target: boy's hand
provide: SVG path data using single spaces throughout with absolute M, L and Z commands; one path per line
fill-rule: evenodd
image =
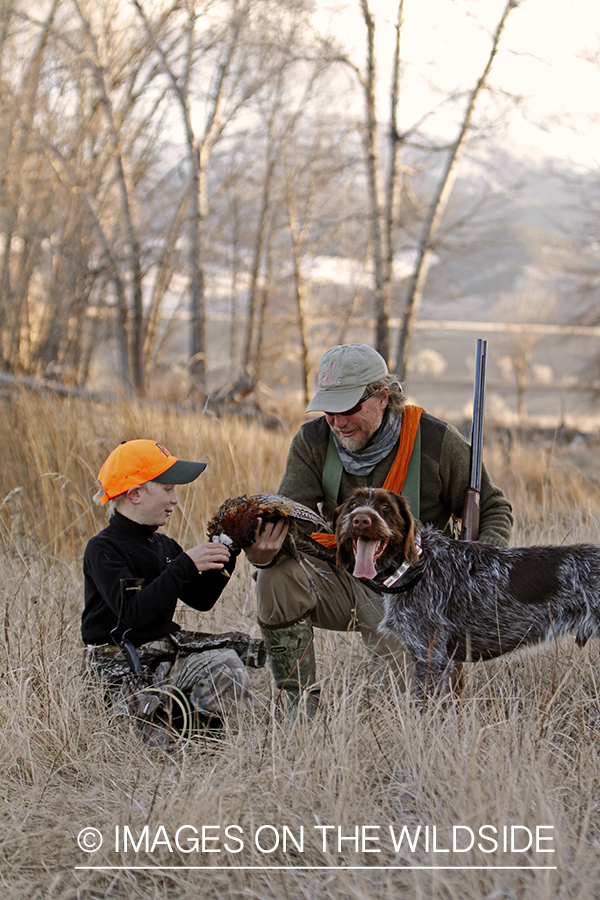
M 267 522 L 261 534 L 262 518 L 257 518 L 257 527 L 254 543 L 249 547 L 243 549 L 248 559 L 252 564 L 263 566 L 270 562 L 277 554 L 280 550 L 289 528 L 289 523 L 285 518 L 280 518 L 273 522 Z
M 185 551 L 195 564 L 199 572 L 210 570 L 222 570 L 230 555 L 229 549 L 223 544 L 211 542 L 202 543 Z

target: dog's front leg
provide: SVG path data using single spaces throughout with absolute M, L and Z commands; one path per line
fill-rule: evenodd
M 450 664 L 447 676 L 447 684 L 449 693 L 457 697 L 461 696 L 464 686 L 464 664 L 461 662 L 454 662 Z
M 419 660 L 415 659 L 414 664 L 415 677 L 414 688 L 414 695 L 421 705 L 424 705 L 426 700 L 430 683 L 430 668 L 428 660 Z
M 447 662 L 430 656 L 426 659 L 415 659 L 415 694 L 420 700 L 425 701 L 427 697 L 432 697 L 437 695 L 445 681 L 444 677 L 447 673 Z
M 438 694 L 443 684 L 448 681 L 450 660 L 448 655 L 446 635 L 439 624 L 428 623 L 430 627 L 421 628 L 419 633 L 409 632 L 406 636 L 408 645 L 412 650 L 415 661 L 416 691 L 423 696 Z

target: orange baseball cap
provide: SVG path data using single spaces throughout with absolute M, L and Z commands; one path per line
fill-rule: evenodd
M 99 480 L 106 493 L 100 498 L 100 503 L 105 503 L 130 489 L 150 481 L 171 484 L 186 484 L 196 479 L 206 467 L 206 463 L 181 460 L 173 455 L 161 444 L 152 440 L 138 439 L 123 442 L 109 454 L 98 475 Z

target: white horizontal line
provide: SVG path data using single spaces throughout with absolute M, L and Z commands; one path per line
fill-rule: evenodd
M 379 866 L 375 865 L 369 866 L 297 866 L 293 865 L 285 866 L 170 866 L 152 865 L 154 866 L 75 866 L 75 870 L 110 871 L 171 870 L 175 871 L 186 870 L 284 870 L 288 871 L 327 870 L 445 870 L 457 871 L 462 870 L 556 870 L 558 866 L 466 866 L 433 866 L 419 865 Z
M 419 330 L 447 330 L 489 332 L 517 333 L 526 330 L 537 334 L 560 335 L 600 336 L 600 326 L 588 326 L 568 325 L 526 322 L 509 323 L 501 322 L 485 322 L 454 320 L 443 320 L 421 319 L 415 323 L 415 328 Z M 390 327 L 399 327 L 399 320 L 390 320 Z
M 458 320 L 443 320 L 419 318 L 414 323 L 415 329 L 422 331 L 443 330 L 494 333 L 518 333 L 525 329 L 530 333 L 545 335 L 567 335 L 600 337 L 600 326 L 591 326 L 526 322 L 509 323 L 505 322 Z M 352 317 L 348 322 L 349 327 L 374 327 L 376 320 L 372 317 Z M 320 322 L 329 323 L 336 321 L 329 315 L 318 314 L 314 315 L 306 314 L 305 321 L 309 324 Z M 206 316 L 207 321 L 219 321 L 228 322 L 232 319 L 229 313 L 209 313 Z M 271 321 L 281 321 L 297 322 L 297 317 L 289 314 L 271 314 Z M 397 330 L 401 325 L 401 319 L 390 318 L 389 327 Z

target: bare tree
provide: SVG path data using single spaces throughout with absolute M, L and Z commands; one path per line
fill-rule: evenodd
M 366 28 L 367 40 L 367 49 L 366 72 L 360 78 L 365 98 L 365 145 L 368 180 L 370 220 L 370 238 L 374 270 L 374 305 L 377 324 L 376 347 L 386 360 L 389 352 L 388 338 L 389 300 L 385 289 L 388 282 L 384 269 L 386 256 L 383 244 L 383 204 L 381 184 L 376 106 L 376 88 L 375 21 L 368 6 L 368 0 L 359 0 Z
M 177 239 L 182 226 L 182 207 L 171 184 L 167 200 L 158 207 L 157 191 L 163 171 L 161 134 L 167 86 L 159 83 L 160 71 L 150 58 L 152 51 L 121 3 L 94 4 L 84 0 L 55 0 L 38 21 L 34 3 L 3 7 L 5 25 L 0 31 L 2 121 L 9 126 L 2 134 L 0 211 L 5 246 L 0 258 L 0 331 L 3 366 L 12 370 L 39 371 L 80 382 L 87 377 L 94 350 L 103 336 L 115 335 L 119 350 L 118 370 L 124 385 L 143 393 L 146 369 L 157 359 L 159 310 L 178 263 Z
M 154 8 L 140 0 L 131 0 L 143 23 L 150 42 L 167 77 L 179 110 L 190 171 L 188 194 L 191 332 L 190 337 L 190 369 L 194 384 L 203 393 L 205 389 L 206 359 L 205 293 L 207 221 L 209 214 L 209 197 L 208 178 L 211 155 L 226 129 L 255 93 L 277 75 L 280 65 L 280 51 L 278 45 L 282 35 L 282 27 L 292 11 L 285 4 L 262 8 L 252 4 L 250 0 L 223 0 L 214 11 L 210 2 L 203 6 L 191 3 L 154 12 Z M 183 15 L 183 29 L 178 39 L 161 39 L 159 32 L 166 17 L 177 18 Z M 209 85 L 209 90 L 199 93 L 195 86 L 200 83 Z M 299 0 L 292 12 L 303 13 L 303 3 Z M 265 190 L 268 197 L 268 170 Z
M 310 372 L 306 315 L 307 317 L 306 283 L 302 271 L 302 257 L 308 229 L 310 222 L 310 214 L 306 214 L 302 222 L 296 205 L 297 194 L 293 186 L 293 176 L 286 158 L 286 173 L 285 180 L 287 213 L 292 252 L 292 262 L 294 293 L 296 302 L 300 343 L 300 353 L 304 401 L 307 406 L 310 398 L 309 370 Z M 314 189 L 314 179 L 311 171 L 306 207 L 310 206 Z
M 373 301 L 376 323 L 375 346 L 385 359 L 389 359 L 389 324 L 393 269 L 394 245 L 394 227 L 396 222 L 399 196 L 399 181 L 398 156 L 403 139 L 398 130 L 398 109 L 400 89 L 400 45 L 404 0 L 398 0 L 391 78 L 390 99 L 390 118 L 388 126 L 387 173 L 380 153 L 379 125 L 377 115 L 377 93 L 378 77 L 375 41 L 376 33 L 376 21 L 369 5 L 369 0 L 359 0 L 366 36 L 366 57 L 364 70 L 353 63 L 345 53 L 339 50 L 332 51 L 332 58 L 350 67 L 356 75 L 364 96 L 365 110 L 363 137 L 367 177 L 369 232 L 369 242 L 373 268 Z
M 519 0 L 508 0 L 498 24 L 494 35 L 490 52 L 482 73 L 469 96 L 456 141 L 452 145 L 435 192 L 429 206 L 419 243 L 417 261 L 410 280 L 401 323 L 401 329 L 398 344 L 396 371 L 401 379 L 405 380 L 415 321 L 418 316 L 427 276 L 428 265 L 455 180 L 458 163 L 468 143 L 476 103 L 485 88 L 499 45 L 510 12 L 519 5 Z
M 248 305 L 248 318 L 242 363 L 245 370 L 254 377 L 260 365 L 260 349 L 262 345 L 264 321 L 268 287 L 268 281 L 264 278 L 261 286 L 261 267 L 267 264 L 270 256 L 267 238 L 270 234 L 269 225 L 272 217 L 271 202 L 274 178 L 281 151 L 282 141 L 282 129 L 277 125 L 280 117 L 285 74 L 283 68 L 278 74 L 270 102 L 264 113 L 266 137 L 265 163 L 259 202 L 258 223 L 256 228 L 252 256 Z
M 45 19 L 35 25 L 27 23 L 15 34 L 14 28 L 15 12 L 10 6 L 3 7 L 0 49 L 3 76 L 0 86 L 0 100 L 2 115 L 2 149 L 0 165 L 0 192 L 3 199 L 3 232 L 4 240 L 0 278 L 0 328 L 3 338 L 0 351 L 3 365 L 16 369 L 20 367 L 22 333 L 21 328 L 26 296 L 33 272 L 35 258 L 41 244 L 41 236 L 39 231 L 35 239 L 25 240 L 23 232 L 23 212 L 28 209 L 31 198 L 26 196 L 26 185 L 39 181 L 39 167 L 31 168 L 28 154 L 30 129 L 39 103 L 40 77 L 59 0 L 54 0 Z M 19 41 L 26 35 L 31 52 L 24 59 L 21 55 Z
M 144 394 L 144 364 L 143 360 L 144 328 L 144 318 L 142 296 L 142 272 L 141 247 L 134 216 L 134 189 L 132 176 L 129 171 L 117 114 L 107 83 L 108 73 L 100 52 L 90 17 L 79 0 L 72 0 L 81 23 L 85 46 L 83 61 L 89 68 L 96 88 L 98 100 L 104 110 L 108 132 L 112 147 L 115 182 L 119 197 L 120 214 L 124 227 L 125 246 L 128 257 L 129 284 L 131 293 L 131 307 L 127 302 L 125 288 L 118 290 L 119 311 L 121 320 L 121 335 L 127 335 L 128 366 L 134 390 L 139 394 Z M 130 93 L 126 103 L 133 104 L 134 100 Z M 123 109 L 118 112 L 123 115 Z
M 208 168 L 211 152 L 225 125 L 223 114 L 224 93 L 243 25 L 249 10 L 249 2 L 231 3 L 226 33 L 221 35 L 212 75 L 208 77 L 213 86 L 207 99 L 204 120 L 199 128 L 195 127 L 192 109 L 192 81 L 198 59 L 203 50 L 214 50 L 217 45 L 217 38 L 211 27 L 205 35 L 204 47 L 201 35 L 203 19 L 208 22 L 207 10 L 192 3 L 183 6 L 184 22 L 181 37 L 177 40 L 162 37 L 162 28 L 168 16 L 179 15 L 180 11 L 177 7 L 168 8 L 166 12 L 146 9 L 139 0 L 132 0 L 144 26 L 151 45 L 159 57 L 178 106 L 184 133 L 190 170 L 188 201 L 190 225 L 189 233 L 191 285 L 190 309 L 191 315 L 190 349 L 191 373 L 203 391 L 206 367 L 205 346 L 205 226 L 208 204 Z
M 398 127 L 403 0 L 393 3 L 395 44 L 386 136 L 376 114 L 377 64 L 372 0 L 358 0 L 366 35 L 366 62 L 359 67 L 305 29 L 310 4 L 304 0 L 183 0 L 104 0 L 50 0 L 42 5 L 24 0 L 0 5 L 0 300 L 0 366 L 17 371 L 60 374 L 81 383 L 92 369 L 96 350 L 106 340 L 118 355 L 116 369 L 124 385 L 140 394 L 146 390 L 176 324 L 165 321 L 167 308 L 190 310 L 189 355 L 194 388 L 206 393 L 207 348 L 206 317 L 212 297 L 219 312 L 233 304 L 237 313 L 219 353 L 248 368 L 254 381 L 283 350 L 301 369 L 305 391 L 313 373 L 309 350 L 316 339 L 347 334 L 348 317 L 375 311 L 377 348 L 389 358 L 389 322 L 394 282 L 393 261 L 400 230 L 399 207 L 409 138 Z M 340 60 L 355 73 L 365 111 L 358 127 L 363 138 L 364 168 L 355 165 L 361 151 L 345 108 L 331 108 L 331 65 Z M 367 297 L 341 280 L 320 287 L 311 280 L 313 259 L 353 258 L 362 273 L 368 253 L 373 261 L 372 292 Z M 437 215 L 441 216 L 470 124 L 469 111 L 438 196 Z M 427 242 L 422 234 L 423 267 L 439 233 L 439 220 L 434 215 Z M 226 271 L 232 298 L 211 291 L 212 272 L 220 288 Z M 313 324 L 324 306 L 333 312 L 335 325 Z
M 294 236 L 302 241 L 295 226 L 298 222 L 295 211 L 294 190 L 289 178 L 289 145 L 300 121 L 311 127 L 310 116 L 307 112 L 316 83 L 324 74 L 324 69 L 319 58 L 303 66 L 304 71 L 300 73 L 294 63 L 300 45 L 295 47 L 296 34 L 289 33 L 286 43 L 288 49 L 266 101 L 263 112 L 266 132 L 265 162 L 255 240 L 252 255 L 249 296 L 248 323 L 243 362 L 245 369 L 254 376 L 260 367 L 260 352 L 264 337 L 266 303 L 269 287 L 269 279 L 265 270 L 261 282 L 261 268 L 269 269 L 273 219 L 277 216 L 277 207 L 281 202 L 278 196 L 274 203 L 272 197 L 278 166 L 283 170 L 283 193 L 285 197 L 286 217 L 292 237 L 292 247 L 298 249 Z M 296 290 L 299 317 L 302 321 L 302 288 Z M 303 358 L 307 353 L 301 326 L 301 341 Z

